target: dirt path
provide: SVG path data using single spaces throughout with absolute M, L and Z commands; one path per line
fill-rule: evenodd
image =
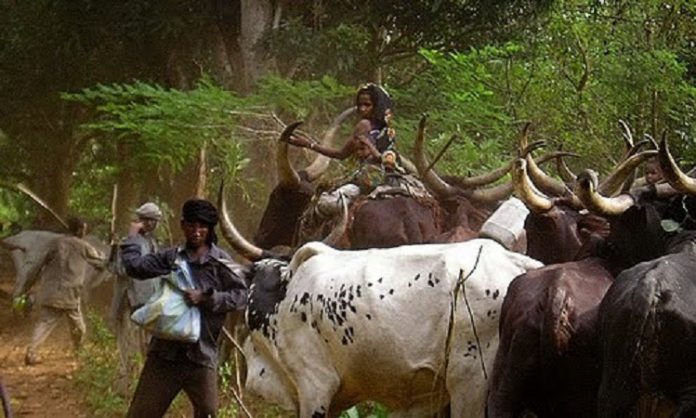
M 36 313 L 27 318 L 12 313 L 10 296 L 11 284 L 6 280 L 0 282 L 0 376 L 9 392 L 15 417 L 26 417 L 37 418 L 42 417 L 59 418 L 86 417 L 90 416 L 73 381 L 73 377 L 77 368 L 77 361 L 73 358 L 68 328 L 66 323 L 61 323 L 39 350 L 42 363 L 29 367 L 24 365 L 24 356 L 26 347 L 30 340 Z

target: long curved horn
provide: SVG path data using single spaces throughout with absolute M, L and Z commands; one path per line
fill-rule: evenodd
M 419 174 L 422 179 L 424 184 L 438 196 L 442 198 L 449 197 L 461 193 L 459 188 L 466 189 L 470 189 L 495 182 L 507 174 L 512 167 L 512 163 L 486 173 L 475 176 L 467 177 L 457 177 L 456 183 L 457 187 L 454 187 L 441 178 L 432 170 L 425 171 L 429 165 L 427 158 L 424 151 L 424 133 L 426 118 L 424 114 L 420 120 L 416 138 L 414 145 L 414 162 Z M 495 201 L 503 199 L 511 194 L 512 190 L 510 185 L 499 185 L 488 189 L 467 191 L 464 194 L 472 199 L 483 203 Z M 525 154 L 543 145 L 543 141 L 537 141 L 522 148 Z
M 288 139 L 293 133 L 295 129 L 303 123 L 303 121 L 297 121 L 286 126 L 281 135 L 277 145 L 276 156 L 276 162 L 278 173 L 278 183 L 283 185 L 288 188 L 295 188 L 300 186 L 300 176 L 292 166 L 288 157 Z
M 513 160 L 501 167 L 479 175 L 467 177 L 457 177 L 455 184 L 460 187 L 467 189 L 478 187 L 492 183 L 500 179 L 504 176 L 509 173 L 513 166 L 515 160 Z M 488 189 L 473 191 L 471 195 L 472 199 L 476 200 L 478 191 L 484 201 L 499 196 L 503 196 L 494 200 L 504 199 L 512 193 L 512 189 L 511 185 L 504 187 L 500 185 Z M 545 145 L 545 141 L 535 141 L 528 144 L 519 151 L 521 157 L 525 156 L 537 149 Z
M 347 200 L 342 194 L 340 197 L 341 211 L 341 217 L 340 219 L 326 238 L 324 238 L 323 243 L 330 246 L 334 247 L 338 247 L 340 243 L 342 238 L 345 234 L 348 226 L 349 220 L 349 214 Z
M 615 197 L 605 197 L 597 192 L 599 181 L 597 173 L 593 170 L 586 169 L 579 173 L 574 191 L 575 194 L 587 209 L 594 213 L 605 216 L 614 216 L 619 215 L 635 204 L 632 197 L 626 194 Z
M 345 110 L 334 119 L 331 125 L 325 134 L 322 140 L 322 144 L 329 147 L 333 146 L 336 134 L 344 121 L 355 112 L 357 108 L 354 106 Z M 309 181 L 312 182 L 321 176 L 325 172 L 328 167 L 331 159 L 321 154 L 318 154 L 314 161 L 305 169 Z
M 425 171 L 429 165 L 424 150 L 424 134 L 427 117 L 422 114 L 419 124 L 414 145 L 414 162 L 424 184 L 436 195 L 441 198 L 451 197 L 457 194 L 458 190 L 449 184 L 441 178 L 432 170 Z
M 527 174 L 527 164 L 525 159 L 520 158 L 516 160 L 512 170 L 512 180 L 515 196 L 522 200 L 529 209 L 534 213 L 541 214 L 547 212 L 552 209 L 554 205 L 552 201 L 539 192 L 538 192 Z
M 452 184 L 457 187 L 461 186 L 463 190 L 460 191 L 464 196 L 480 203 L 492 203 L 506 198 L 515 191 L 511 181 L 485 189 L 476 189 L 464 188 L 460 183 L 458 178 L 451 180 Z M 546 154 L 540 158 L 539 164 L 545 163 L 559 156 L 571 156 L 578 157 L 578 155 L 573 153 L 562 151 L 556 151 Z M 542 141 L 538 141 L 528 146 L 529 152 L 538 146 Z M 508 165 L 510 171 L 513 167 L 517 159 L 513 159 Z
M 484 189 L 473 189 L 464 191 L 463 195 L 469 199 L 475 202 L 484 204 L 497 202 L 505 199 L 513 193 L 514 189 L 511 181 L 499 185 Z
M 605 196 L 611 196 L 618 192 L 624 183 L 641 163 L 642 164 L 646 159 L 656 156 L 658 152 L 654 150 L 648 150 L 632 155 L 619 164 L 607 178 L 600 183 L 597 189 L 599 193 Z
M 568 190 L 567 186 L 562 182 L 550 176 L 540 169 L 538 165 L 534 160 L 531 155 L 526 156 L 527 168 L 527 173 L 533 182 L 542 192 L 550 195 L 561 196 L 567 194 Z
M 224 195 L 224 181 L 220 187 L 218 195 L 218 207 L 221 215 L 220 224 L 222 234 L 232 248 L 245 258 L 251 261 L 257 261 L 270 256 L 270 254 L 262 249 L 253 245 L 241 235 L 231 221 L 228 212 Z
M 509 173 L 513 166 L 515 160 L 511 160 L 508 164 L 488 172 L 476 176 L 466 177 L 457 177 L 456 185 L 465 188 L 474 188 L 492 183 L 500 179 L 504 176 Z M 504 199 L 512 193 L 512 187 L 510 183 L 508 186 L 502 187 L 502 185 L 496 186 L 488 189 L 472 191 L 471 198 L 475 200 L 479 199 L 478 194 L 484 203 Z M 540 140 L 527 144 L 523 149 L 519 150 L 520 157 L 526 156 L 535 150 L 545 146 L 545 141 Z
M 568 190 L 564 183 L 548 175 L 540 169 L 534 160 L 531 155 L 526 155 L 526 170 L 527 174 L 535 185 L 544 193 L 557 196 L 561 196 L 567 194 Z M 529 121 L 523 128 L 518 141 L 518 149 L 525 149 L 528 145 L 528 135 L 531 125 Z
M 563 180 L 563 181 L 567 183 L 574 184 L 577 176 L 572 172 L 561 155 L 556 160 L 556 165 L 557 171 L 559 175 Z M 563 150 L 559 148 L 559 152 Z
M 696 180 L 690 177 L 680 169 L 670 152 L 666 136 L 663 136 L 659 147 L 658 158 L 663 175 L 663 176 L 672 187 L 680 192 L 693 195 L 696 194 Z
M 627 150 L 631 150 L 635 146 L 634 143 L 633 135 L 629 126 L 628 123 L 621 119 L 618 122 L 622 130 L 622 138 L 624 141 L 625 146 Z

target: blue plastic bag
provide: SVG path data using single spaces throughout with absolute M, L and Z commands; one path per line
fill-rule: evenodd
M 201 316 L 198 308 L 187 304 L 184 298 L 184 290 L 195 289 L 188 264 L 178 257 L 175 262 L 176 268 L 168 277 L 164 279 L 162 285 L 147 303 L 132 313 L 131 320 L 146 329 L 158 338 L 188 342 L 196 342 L 200 338 L 201 322 Z

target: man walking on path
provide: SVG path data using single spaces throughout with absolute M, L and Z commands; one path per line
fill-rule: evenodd
M 73 346 L 76 352 L 81 348 L 86 328 L 80 305 L 86 270 L 88 263 L 98 269 L 105 269 L 105 256 L 82 238 L 86 235 L 87 225 L 85 221 L 79 218 L 71 218 L 68 222 L 71 234 L 58 237 L 53 242 L 39 274 L 30 279 L 20 293 L 25 294 L 40 277 L 41 285 L 36 297 L 39 308 L 39 320 L 34 330 L 31 342 L 28 347 L 25 358 L 25 364 L 33 365 L 39 362 L 36 350 L 46 339 L 56 326 L 59 319 L 64 316 L 68 318 Z

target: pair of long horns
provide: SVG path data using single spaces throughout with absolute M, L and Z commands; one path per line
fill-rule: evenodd
M 276 154 L 276 161 L 279 183 L 289 187 L 299 187 L 300 181 L 300 176 L 290 163 L 288 155 L 288 142 L 283 139 L 291 136 L 294 132 L 303 122 L 300 121 L 289 124 L 284 129 L 278 142 Z M 356 107 L 352 107 L 345 110 L 335 118 L 322 139 L 322 144 L 329 147 L 333 146 L 338 129 L 343 122 L 356 111 Z M 325 172 L 329 165 L 330 159 L 324 155 L 318 154 L 312 163 L 304 169 L 308 181 L 312 182 L 317 179 Z
M 650 150 L 639 152 L 640 148 L 649 142 L 646 140 L 634 145 L 630 136 L 631 146 L 626 156 L 607 177 L 598 184 L 597 190 L 604 195 L 610 196 L 619 192 L 622 186 L 633 173 L 638 166 L 648 159 L 657 155 L 657 150 Z M 526 157 L 528 175 L 543 193 L 553 196 L 564 196 L 568 194 L 569 190 L 565 184 L 548 175 L 543 170 L 542 171 L 529 153 Z M 572 173 L 564 163 L 561 157 L 566 156 L 573 156 L 577 158 L 578 154 L 568 153 L 557 158 L 559 173 L 564 180 L 570 183 L 575 183 L 578 177 Z M 527 147 L 527 137 L 530 124 L 526 124 L 520 137 L 519 146 L 521 150 Z
M 432 169 L 428 169 L 429 165 L 424 149 L 424 135 L 426 119 L 424 115 L 420 121 L 414 146 L 414 162 L 421 178 L 426 186 L 436 195 L 441 198 L 445 198 L 462 195 L 475 201 L 485 203 L 499 201 L 509 196 L 512 192 L 512 187 L 510 183 L 506 183 L 487 189 L 480 190 L 474 188 L 484 185 L 489 184 L 501 178 L 509 172 L 511 166 L 509 165 L 500 168 L 478 176 L 457 178 L 457 183 L 458 187 L 453 186 L 437 175 Z
M 422 117 L 420 121 L 414 146 L 415 164 L 423 181 L 433 193 L 442 198 L 461 195 L 478 202 L 485 203 L 497 202 L 510 196 L 514 189 L 514 185 L 511 181 L 486 189 L 475 189 L 477 187 L 489 184 L 498 180 L 515 168 L 517 157 L 504 166 L 478 176 L 457 178 L 455 186 L 450 184 L 440 177 L 432 170 L 428 169 L 429 165 L 424 150 L 424 134 L 426 118 Z M 520 144 L 518 157 L 525 158 L 533 151 L 544 145 L 543 140 L 530 143 L 526 142 L 526 130 L 523 134 L 525 138 L 524 143 Z M 575 156 L 575 154 L 562 151 L 556 151 L 542 156 L 539 160 L 539 164 L 564 156 Z M 541 179 L 541 175 L 537 175 L 537 181 L 544 182 L 549 176 L 543 174 L 546 178 Z M 534 162 L 530 159 L 537 172 L 543 173 Z

